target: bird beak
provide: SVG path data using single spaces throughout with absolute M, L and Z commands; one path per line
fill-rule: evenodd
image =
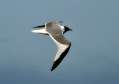
M 73 30 L 69 28 L 69 31 L 71 31 Z

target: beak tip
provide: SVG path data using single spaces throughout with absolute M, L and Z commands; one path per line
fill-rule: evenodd
M 72 31 L 72 29 L 69 30 Z

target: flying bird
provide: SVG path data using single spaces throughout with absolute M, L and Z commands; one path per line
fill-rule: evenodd
M 35 28 L 31 31 L 34 33 L 37 33 L 46 35 L 50 36 L 56 45 L 57 47 L 57 52 L 54 58 L 53 63 L 51 70 L 52 71 L 60 64 L 63 59 L 67 54 L 71 46 L 71 42 L 67 40 L 64 36 L 64 32 L 65 34 L 68 30 L 69 31 L 73 30 L 69 28 L 69 27 L 61 25 L 59 22 L 55 21 L 51 21 L 47 23 L 46 23 L 43 25 L 38 26 L 34 27 Z

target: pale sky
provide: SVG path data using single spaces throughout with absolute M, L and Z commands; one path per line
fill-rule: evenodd
M 119 27 L 119 9 L 118 0 L 0 0 L 0 84 L 119 84 Z M 56 52 L 56 47 L 52 40 L 46 36 L 31 33 L 31 29 L 35 26 L 42 24 L 51 20 L 62 20 L 66 25 L 70 25 L 73 31 L 72 32 L 68 32 L 64 35 L 72 42 L 72 46 L 70 51 L 66 57 L 57 69 L 53 72 L 49 71 L 52 65 L 53 58 Z

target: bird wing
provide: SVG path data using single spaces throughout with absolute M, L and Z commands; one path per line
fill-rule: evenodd
M 42 25 L 34 27 L 35 28 L 45 28 L 45 25 Z
M 46 30 L 45 25 L 41 25 L 39 26 L 33 27 L 35 28 L 31 31 L 34 33 L 38 33 L 46 35 L 48 35 L 48 32 Z
M 57 50 L 58 48 L 55 58 L 54 56 L 53 65 L 51 71 L 52 71 L 60 64 L 63 59 L 67 54 L 70 48 L 71 44 L 67 39 L 66 41 L 66 38 L 61 34 L 63 33 L 54 33 L 56 34 L 52 33 L 48 35 L 50 35 L 50 36 L 53 40 L 57 46 Z

